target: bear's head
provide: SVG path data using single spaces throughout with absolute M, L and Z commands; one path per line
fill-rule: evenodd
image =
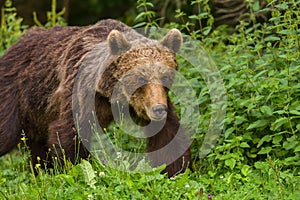
M 138 117 L 147 120 L 159 121 L 163 119 L 167 116 L 168 104 L 168 92 L 173 82 L 175 74 L 178 69 L 178 66 L 175 53 L 179 51 L 182 44 L 182 37 L 180 32 L 176 29 L 171 29 L 160 41 L 154 40 L 150 40 L 143 36 L 132 40 L 127 40 L 126 35 L 116 30 L 111 31 L 107 39 L 110 54 L 117 56 L 112 64 L 104 72 L 97 89 L 101 94 L 109 98 L 112 104 L 122 104 L 127 103 L 134 110 Z

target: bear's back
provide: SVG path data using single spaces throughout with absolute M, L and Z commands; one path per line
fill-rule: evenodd
M 58 110 L 48 111 L 49 103 L 59 86 L 63 86 L 69 90 L 71 89 L 80 63 L 85 54 L 89 52 L 91 48 L 106 39 L 111 30 L 117 30 L 122 31 L 131 30 L 128 26 L 118 21 L 109 19 L 107 20 L 102 20 L 95 24 L 90 26 L 76 27 L 54 27 L 49 29 L 45 29 L 36 27 L 32 28 L 14 45 L 0 58 L 0 86 L 3 91 L 0 95 L 1 99 L 8 103 L 13 99 L 19 101 L 20 114 L 21 112 L 20 120 L 27 118 L 35 122 L 39 121 L 40 116 L 48 117 L 43 114 L 50 115 L 48 120 L 44 120 L 44 122 L 38 122 L 46 125 L 49 121 L 53 120 L 52 113 Z M 70 81 L 62 83 L 66 80 Z

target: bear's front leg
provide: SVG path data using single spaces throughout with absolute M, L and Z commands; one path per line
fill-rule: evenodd
M 168 100 L 168 112 L 166 121 L 156 122 L 151 122 L 152 124 L 151 126 L 147 126 L 146 134 L 152 136 L 148 138 L 147 150 L 150 158 L 154 167 L 167 163 L 167 166 L 163 173 L 167 172 L 169 178 L 181 172 L 184 172 L 186 169 L 191 167 L 191 162 L 190 139 L 186 134 L 182 126 L 180 126 L 179 119 L 174 110 L 172 103 Z M 155 126 L 163 126 L 161 130 L 157 133 L 152 133 L 156 129 Z M 160 123 L 166 123 L 163 125 Z

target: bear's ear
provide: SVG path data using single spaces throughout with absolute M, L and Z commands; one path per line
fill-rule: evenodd
M 164 46 L 174 51 L 175 53 L 179 51 L 181 47 L 183 41 L 181 33 L 178 29 L 172 29 L 161 39 L 160 43 Z
M 111 54 L 116 55 L 120 54 L 128 50 L 131 46 L 131 45 L 126 39 L 120 32 L 116 30 L 113 30 L 109 33 L 108 38 L 108 43 Z

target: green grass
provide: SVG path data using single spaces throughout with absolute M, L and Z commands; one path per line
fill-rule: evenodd
M 213 199 L 297 199 L 300 194 L 300 176 L 295 176 L 288 170 L 284 171 L 280 170 L 282 166 L 279 162 L 271 159 L 257 163 L 254 168 L 248 167 L 239 172 L 235 170 L 229 170 L 224 174 L 216 176 L 212 174 L 204 174 L 197 168 L 193 173 L 187 172 L 170 179 L 159 173 L 162 168 L 153 171 L 146 174 L 135 174 L 127 172 L 118 171 L 112 168 L 105 166 L 100 162 L 94 161 L 88 162 L 84 160 L 78 165 L 67 164 L 69 167 L 62 173 L 58 173 L 54 171 L 46 174 L 42 169 L 36 177 L 31 172 L 27 160 L 27 155 L 14 150 L 13 152 L 0 158 L 0 199 L 31 199 L 138 199 L 208 199 L 208 194 L 211 194 Z M 203 187 L 204 193 L 200 192 Z

